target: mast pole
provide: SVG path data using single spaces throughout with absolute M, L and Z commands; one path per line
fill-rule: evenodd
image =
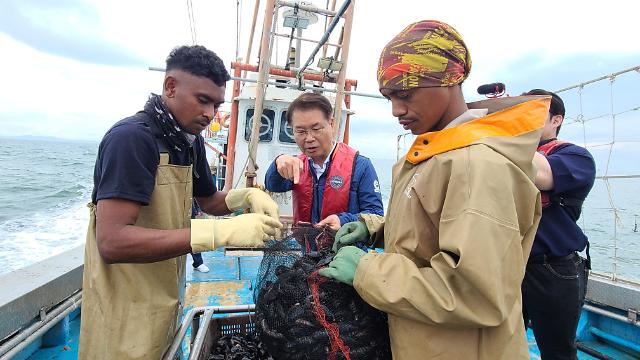
M 338 138 L 340 134 L 340 125 L 342 121 L 342 104 L 344 97 L 345 83 L 347 67 L 347 63 L 349 55 L 349 50 L 351 33 L 353 21 L 353 12 L 355 4 L 355 0 L 351 0 L 349 7 L 345 13 L 345 23 L 343 29 L 343 37 L 341 45 L 341 59 L 342 67 L 336 82 L 336 95 L 334 109 L 334 120 L 336 123 L 336 127 L 337 131 L 336 138 Z
M 246 57 L 244 60 L 244 63 L 250 63 L 250 59 L 255 28 L 260 4 L 260 0 L 256 0 L 255 3 L 252 23 L 247 50 Z M 245 71 L 242 76 L 242 77 L 246 77 L 246 71 Z M 239 59 L 235 59 L 236 62 Z
M 246 187 L 254 187 L 257 168 L 257 152 L 262 114 L 264 107 L 264 99 L 266 94 L 267 80 L 270 68 L 271 47 L 270 41 L 272 32 L 273 20 L 275 13 L 275 0 L 267 0 L 261 42 L 258 75 L 254 113 L 252 119 L 252 125 L 251 136 L 249 146 L 249 157 L 246 172 Z

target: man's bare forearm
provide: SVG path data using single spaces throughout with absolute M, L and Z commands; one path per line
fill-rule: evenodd
M 98 245 L 100 253 L 106 263 L 147 263 L 160 261 L 180 256 L 191 252 L 190 237 L 190 229 L 164 230 L 150 229 L 128 224 L 112 234 L 102 235 L 98 228 Z

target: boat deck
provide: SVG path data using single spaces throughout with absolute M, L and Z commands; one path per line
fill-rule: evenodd
M 193 270 L 191 257 L 187 256 L 186 276 L 187 282 L 185 297 L 185 312 L 193 307 L 206 306 L 219 306 L 253 304 L 253 291 L 254 281 L 262 258 L 258 256 L 225 256 L 222 250 L 202 253 L 204 263 L 210 268 L 210 272 L 204 273 Z
M 254 283 L 261 259 L 259 256 L 226 256 L 223 250 L 203 253 L 204 262 L 210 269 L 209 274 L 193 271 L 191 256 L 187 256 L 187 284 L 185 296 L 185 313 L 191 308 L 199 306 L 216 306 L 252 304 Z M 46 336 L 39 341 L 32 344 L 29 351 L 25 351 L 13 359 L 45 360 L 52 359 L 60 360 L 77 359 L 80 317 L 78 309 L 65 320 L 69 335 L 66 344 L 46 348 L 41 346 L 47 343 Z M 586 331 L 593 328 L 594 324 L 593 319 L 589 322 L 589 329 L 585 329 L 589 315 L 585 310 L 579 329 L 579 338 L 585 338 L 585 344 L 601 354 L 595 356 L 579 351 L 578 359 L 637 359 L 637 358 L 619 350 L 608 342 L 603 342 L 601 337 L 589 336 L 581 336 L 581 331 Z M 527 335 L 531 359 L 541 359 L 540 355 L 532 333 L 529 329 Z M 598 327 L 607 329 L 606 319 L 599 319 Z M 184 344 L 183 349 L 188 353 L 188 345 Z

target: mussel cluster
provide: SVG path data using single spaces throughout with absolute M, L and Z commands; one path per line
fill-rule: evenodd
M 212 353 L 208 358 L 210 360 L 273 360 L 258 337 L 254 332 L 246 335 L 241 334 L 225 335 L 221 336 L 214 345 Z
M 334 254 L 330 251 L 308 252 L 297 260 L 291 267 L 282 265 L 275 268 L 275 281 L 263 284 L 256 304 L 257 332 L 269 353 L 276 359 L 316 359 L 328 359 L 328 354 L 333 353 L 336 359 L 345 359 L 345 349 L 351 359 L 391 359 L 386 315 L 364 302 L 353 287 L 325 278 L 320 279 L 312 274 L 330 262 Z M 315 281 L 315 295 L 310 284 Z M 324 320 L 324 324 L 319 321 L 319 312 Z

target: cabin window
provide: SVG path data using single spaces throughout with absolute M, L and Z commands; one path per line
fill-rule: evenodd
M 293 130 L 291 126 L 287 123 L 287 112 L 283 111 L 281 115 L 280 124 L 280 129 L 278 139 L 281 143 L 295 143 L 295 140 L 293 136 Z
M 273 138 L 273 133 L 275 114 L 273 110 L 268 109 L 264 109 L 262 115 L 260 129 L 260 133 L 259 142 L 271 142 Z M 254 110 L 255 109 L 251 108 L 246 111 L 245 133 L 244 137 L 246 141 L 250 141 L 251 136 L 252 122 L 252 118 L 254 114 Z

